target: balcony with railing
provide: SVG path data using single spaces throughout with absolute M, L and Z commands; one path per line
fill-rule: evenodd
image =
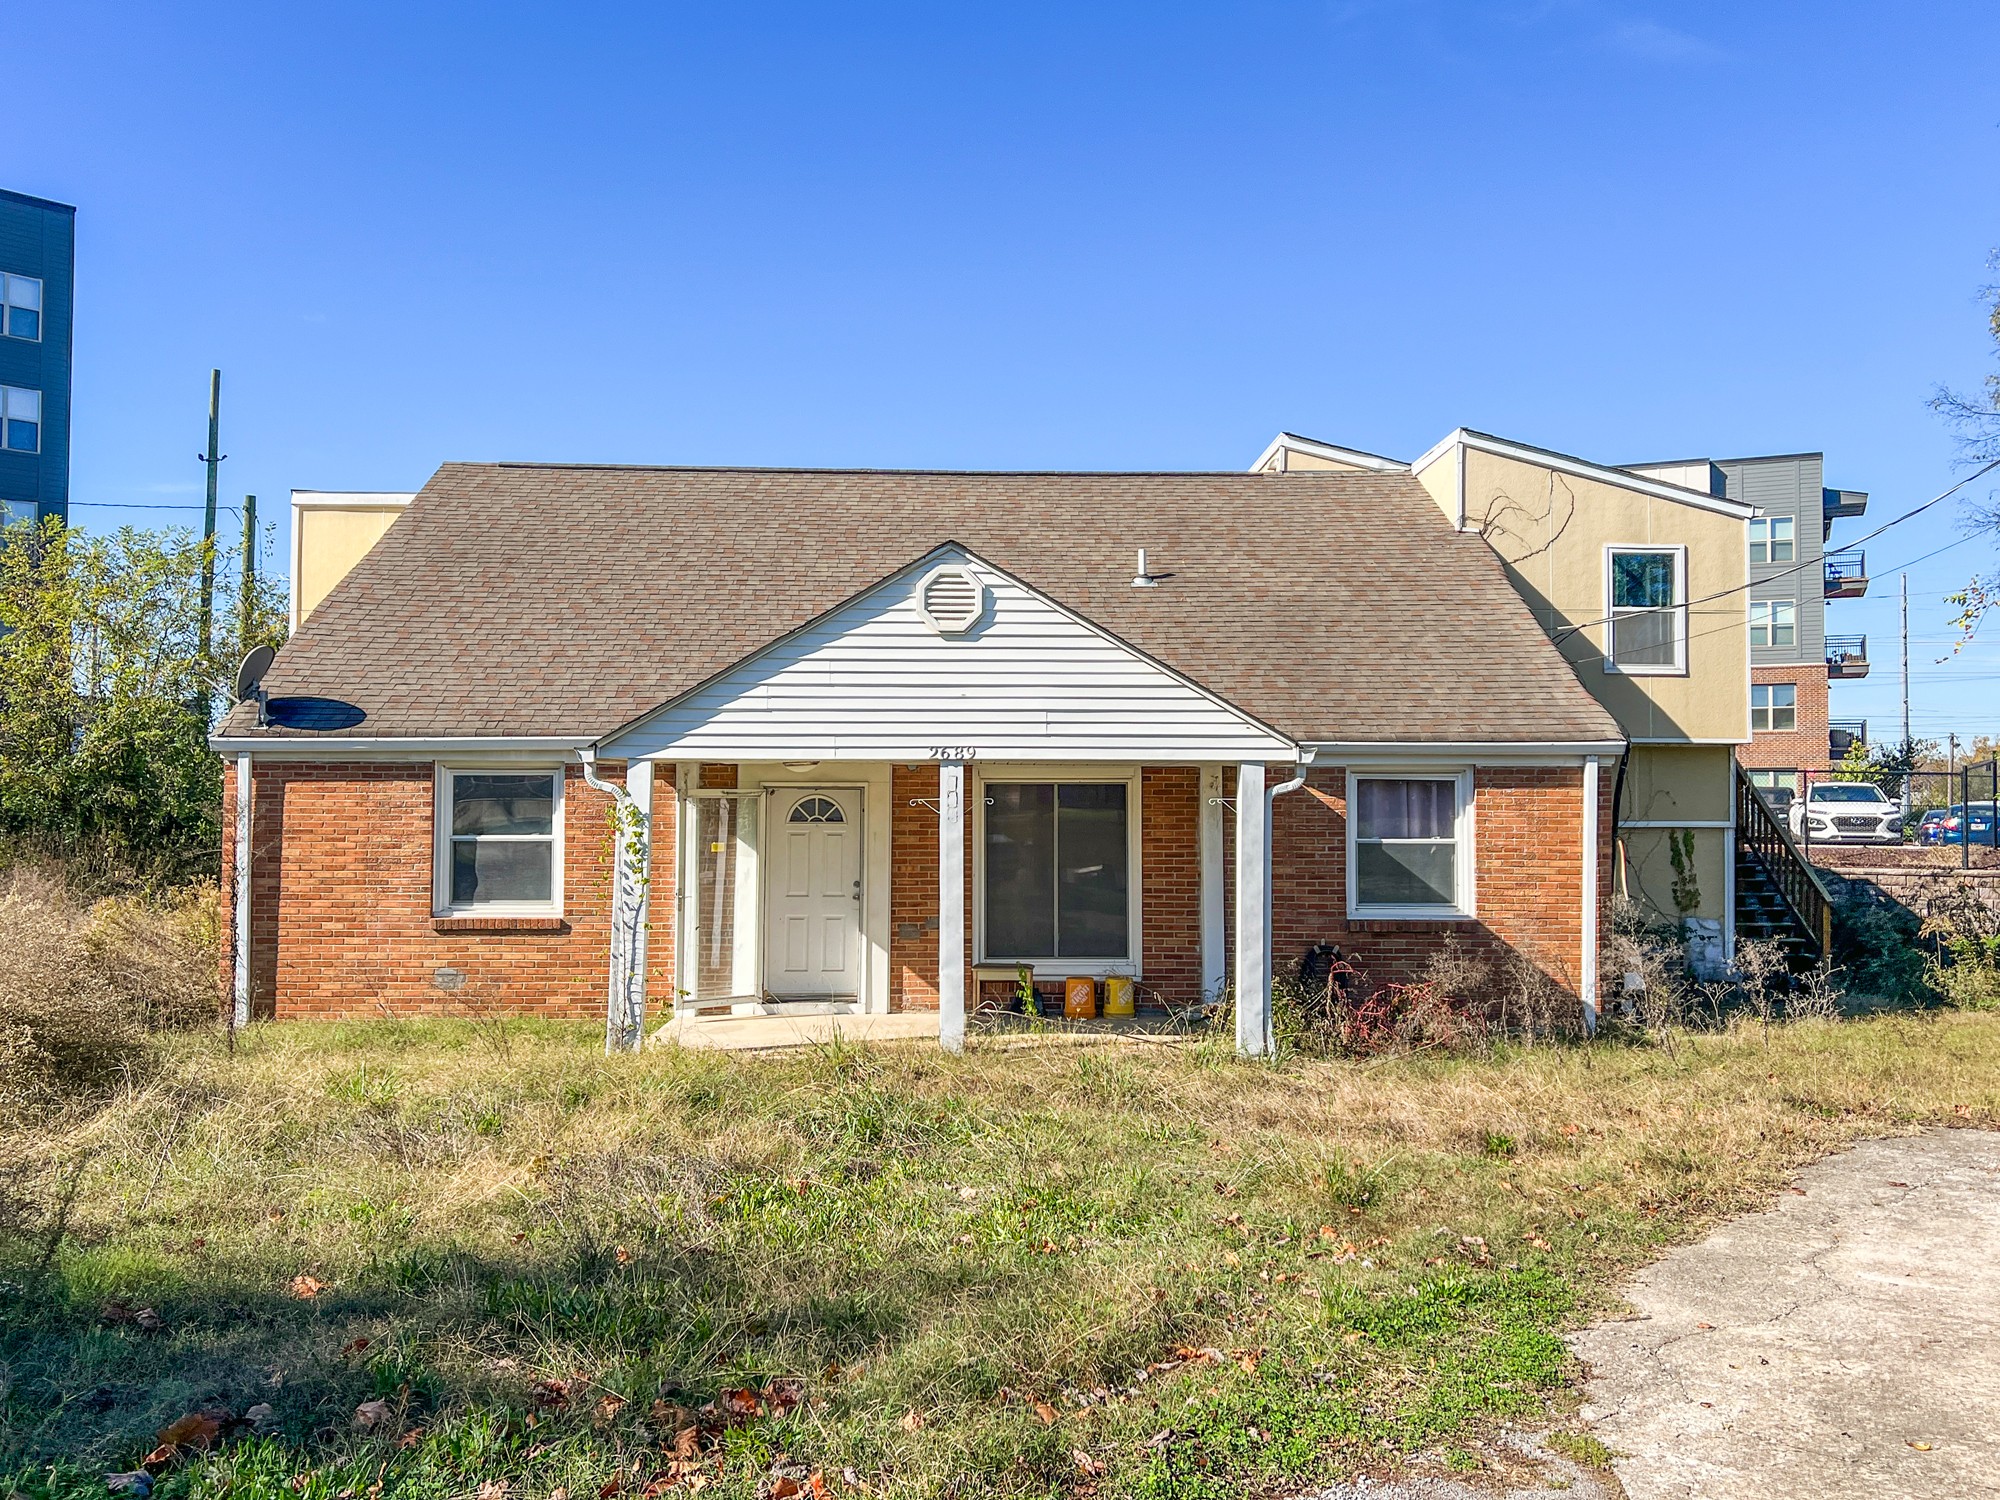
M 1868 577 L 1864 552 L 1858 548 L 1824 553 L 1824 596 L 1829 599 L 1862 597 L 1867 593 Z
M 1828 635 L 1825 639 L 1825 656 L 1829 678 L 1836 680 L 1860 679 L 1868 676 L 1870 667 L 1866 635 Z
M 1829 725 L 1829 759 L 1836 762 L 1844 758 L 1852 747 L 1858 745 L 1866 747 L 1868 741 L 1866 720 L 1830 720 Z

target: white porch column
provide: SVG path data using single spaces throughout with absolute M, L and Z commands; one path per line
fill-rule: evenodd
M 1598 957 L 1599 763 L 1596 757 L 1586 757 L 1583 763 L 1583 801 L 1581 946 L 1580 983 L 1585 1034 L 1594 1034 L 1598 1020 Z
M 1201 994 L 1203 1001 L 1215 1001 L 1227 984 L 1224 837 L 1223 774 L 1220 766 L 1204 766 L 1200 772 L 1199 845 L 1199 913 L 1201 956 Z
M 963 762 L 949 761 L 940 764 L 939 811 L 939 847 L 938 982 L 941 1046 L 950 1053 L 963 1051 L 965 1036 L 965 983 L 964 878 L 965 768 Z
M 1267 1056 L 1274 1050 L 1271 1009 L 1271 899 L 1270 820 L 1265 785 L 1265 767 L 1260 763 L 1243 763 L 1237 767 L 1236 804 L 1236 936 L 1235 965 L 1236 1040 L 1239 1053 L 1246 1056 Z
M 237 755 L 235 767 L 234 902 L 235 941 L 232 1022 L 236 1028 L 246 1027 L 251 1019 L 251 976 L 252 808 L 253 784 L 251 755 Z
M 640 760 L 628 763 L 626 789 L 639 818 L 639 847 L 630 872 L 635 886 L 631 899 L 630 970 L 629 996 L 630 1020 L 635 1046 L 643 1046 L 649 987 L 648 958 L 648 934 L 650 922 L 650 888 L 653 865 L 653 798 L 655 769 L 652 761 Z

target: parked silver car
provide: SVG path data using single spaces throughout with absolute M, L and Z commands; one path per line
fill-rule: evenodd
M 1871 783 L 1829 782 L 1812 785 L 1805 797 L 1794 799 L 1789 810 L 1790 827 L 1795 837 L 1815 843 L 1901 844 L 1903 820 L 1898 805 Z

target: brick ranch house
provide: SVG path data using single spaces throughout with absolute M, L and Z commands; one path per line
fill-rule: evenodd
M 224 966 L 242 1019 L 478 1011 L 609 1018 L 613 1044 L 635 1044 L 649 1016 L 814 1011 L 935 1013 L 944 1046 L 961 1045 L 968 1008 L 1010 996 L 1022 965 L 1040 982 L 1130 975 L 1143 1009 L 1237 994 L 1240 1048 L 1270 1048 L 1269 988 L 1314 942 L 1335 942 L 1378 983 L 1411 975 L 1450 933 L 1491 954 L 1525 955 L 1594 1015 L 1609 845 L 1601 772 L 1626 740 L 1542 631 L 1483 539 L 1456 531 L 1408 473 L 1194 474 L 919 473 L 456 464 L 444 466 L 304 620 L 263 681 L 266 704 L 239 702 L 211 741 L 226 759 Z

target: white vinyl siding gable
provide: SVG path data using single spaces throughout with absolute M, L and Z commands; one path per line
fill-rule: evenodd
M 888 581 L 607 742 L 607 757 L 769 760 L 1133 760 L 1145 757 L 1189 760 L 1290 759 L 1290 742 L 1006 576 L 963 554 L 947 554 Z M 987 590 L 979 623 L 960 635 L 942 635 L 924 618 L 920 580 L 942 561 L 964 566 Z

